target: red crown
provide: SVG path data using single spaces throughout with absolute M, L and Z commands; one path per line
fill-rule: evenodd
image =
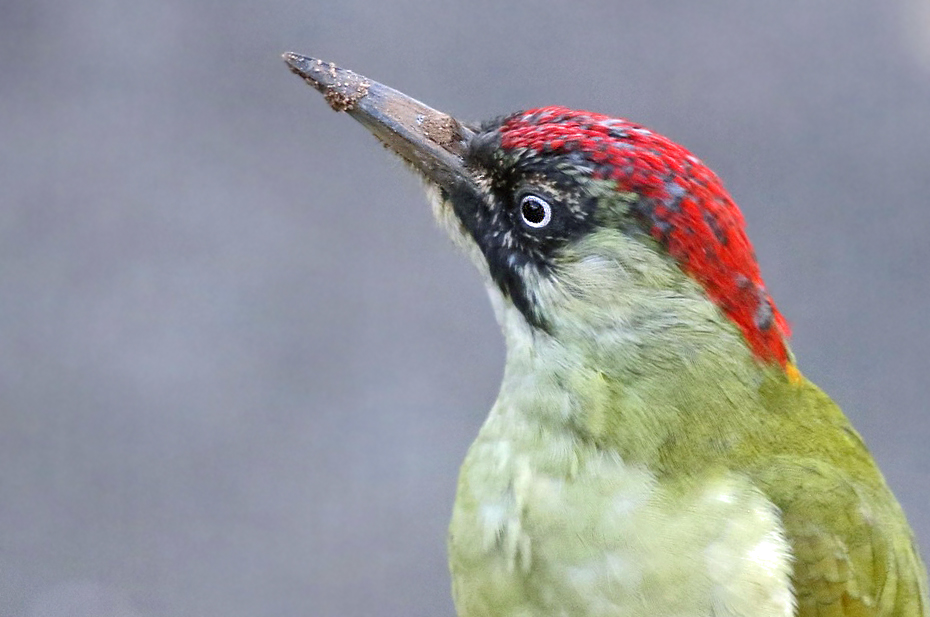
M 523 148 L 539 153 L 581 153 L 592 164 L 594 178 L 616 180 L 618 190 L 636 192 L 642 199 L 634 210 L 650 233 L 681 266 L 684 271 L 700 283 L 710 298 L 741 330 L 754 354 L 764 361 L 774 361 L 785 367 L 788 361 L 786 340 L 790 333 L 789 326 L 766 291 L 741 212 L 716 175 L 688 151 L 665 137 L 626 120 L 560 107 L 546 107 L 520 113 L 508 119 L 501 127 L 502 147 L 509 150 Z

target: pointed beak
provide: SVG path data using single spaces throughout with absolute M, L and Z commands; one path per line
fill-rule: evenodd
M 288 52 L 282 56 L 291 70 L 320 92 L 335 111 L 345 111 L 430 180 L 441 187 L 449 188 L 454 184 L 470 177 L 463 163 L 463 153 L 468 142 L 475 134 L 455 119 L 391 88 L 350 71 L 320 60 Z

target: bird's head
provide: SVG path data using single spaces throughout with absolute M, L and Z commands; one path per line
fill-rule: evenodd
M 335 109 L 347 111 L 422 174 L 431 190 L 437 218 L 485 274 L 498 299 L 498 312 L 519 316 L 528 331 L 555 338 L 627 336 L 634 346 L 645 331 L 670 333 L 697 346 L 722 338 L 737 339 L 760 363 L 790 368 L 787 325 L 764 286 L 741 214 L 715 174 L 685 149 L 666 138 L 627 120 L 555 106 L 521 112 L 479 125 L 467 125 L 387 87 L 330 64 L 288 53 L 285 58 L 292 70 L 320 90 Z

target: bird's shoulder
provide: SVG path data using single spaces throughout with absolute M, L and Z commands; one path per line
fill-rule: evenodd
M 763 391 L 770 415 L 791 415 L 790 423 L 778 423 L 782 433 L 761 449 L 769 451 L 747 466 L 746 472 L 781 512 L 783 526 L 793 553 L 793 584 L 800 617 L 857 617 L 876 616 L 925 617 L 930 613 L 924 568 L 916 548 L 913 535 L 901 509 L 864 444 L 836 404 L 812 383 L 803 378 L 798 383 L 773 387 Z M 789 452 L 777 444 L 792 444 Z

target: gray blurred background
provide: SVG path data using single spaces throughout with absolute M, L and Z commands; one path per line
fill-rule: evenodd
M 330 112 L 321 97 L 288 72 L 278 55 L 288 49 L 335 61 L 468 120 L 544 104 L 562 104 L 631 117 L 684 143 L 720 174 L 743 209 L 771 292 L 793 325 L 799 366 L 842 405 L 869 442 L 930 557 L 930 330 L 927 325 L 930 296 L 930 0 L 731 2 L 374 2 L 114 0 L 5 0 L 0 6 L 0 616 L 312 615 L 318 617 L 453 615 L 443 545 L 458 464 L 495 396 L 504 349 L 478 276 L 434 226 L 417 180 L 348 117 Z

